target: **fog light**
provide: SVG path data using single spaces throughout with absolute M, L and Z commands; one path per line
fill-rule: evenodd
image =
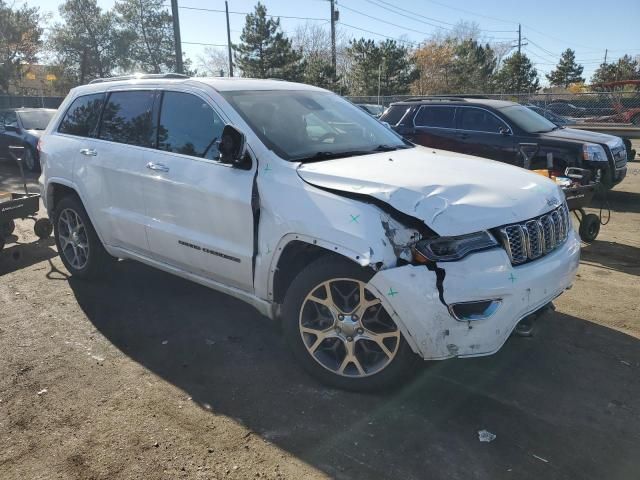
M 491 300 L 486 300 L 467 302 L 456 303 L 449 306 L 449 313 L 455 318 L 460 321 L 468 321 L 483 320 L 492 316 L 498 309 L 501 303 L 501 299 L 495 299 Z

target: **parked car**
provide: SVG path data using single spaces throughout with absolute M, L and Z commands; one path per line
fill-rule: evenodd
M 416 355 L 428 360 L 489 355 L 499 350 L 519 322 L 546 306 L 572 284 L 579 260 L 579 242 L 571 224 L 562 191 L 547 178 L 505 164 L 414 146 L 351 103 L 326 90 L 301 84 L 269 80 L 201 78 L 164 75 L 107 80 L 72 89 L 41 140 L 41 192 L 53 223 L 58 252 L 69 273 L 82 279 L 101 275 L 114 257 L 136 260 L 228 294 L 251 304 L 266 317 L 282 319 L 284 334 L 299 364 L 328 385 L 355 390 L 380 389 L 408 375 Z
M 24 155 L 24 164 L 27 169 L 31 171 L 40 171 L 39 156 L 37 149 L 37 143 L 40 136 L 55 113 L 55 109 L 33 108 L 20 108 L 18 109 L 12 109 L 0 110 L 0 154 L 4 159 L 9 158 L 8 147 L 12 145 L 21 146 L 25 146 Z
M 599 116 L 610 115 L 616 112 L 612 108 L 594 107 L 580 107 L 566 101 L 558 100 L 546 105 L 546 109 L 561 116 L 565 117 L 582 118 Z
M 530 109 L 549 120 L 555 124 L 559 126 L 563 126 L 574 125 L 577 123 L 574 119 L 562 116 L 555 113 L 549 110 L 533 105 L 525 105 Z
M 384 111 L 384 106 L 375 104 L 355 104 L 357 105 L 362 109 L 371 115 L 377 118 L 381 116 Z
M 487 158 L 531 169 L 540 169 L 550 167 L 559 172 L 564 172 L 567 166 L 591 169 L 594 179 L 600 177 L 607 188 L 611 188 L 625 177 L 627 169 L 627 151 L 622 139 L 609 135 L 581 130 L 560 127 L 526 107 L 512 102 L 480 98 L 435 97 L 428 99 L 416 99 L 391 104 L 380 119 L 409 140 L 421 145 Z

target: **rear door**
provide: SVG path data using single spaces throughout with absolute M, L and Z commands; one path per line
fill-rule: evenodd
M 460 145 L 459 152 L 509 163 L 514 163 L 516 156 L 515 142 L 512 129 L 499 117 L 487 109 L 469 106 L 458 106 L 456 114 L 457 140 Z
M 423 105 L 418 110 L 413 120 L 414 124 L 413 134 L 411 140 L 418 144 L 439 149 L 453 151 L 460 151 L 460 145 L 456 138 L 455 123 L 455 116 L 456 110 L 454 106 L 440 105 Z
M 251 170 L 241 170 L 219 162 L 218 144 L 225 122 L 216 110 L 212 99 L 199 91 L 168 91 L 163 91 L 157 133 L 157 149 L 149 159 L 143 179 L 145 198 L 149 218 L 148 233 L 150 248 L 155 258 L 205 277 L 246 290 L 253 289 L 253 234 L 254 222 L 251 204 L 255 162 Z
M 80 150 L 81 156 L 75 167 L 77 184 L 81 186 L 99 224 L 103 240 L 110 245 L 123 248 L 140 253 L 148 253 L 148 244 L 146 236 L 146 215 L 140 177 L 146 173 L 146 164 L 149 150 L 152 146 L 152 120 L 156 90 L 129 90 L 127 91 L 113 91 L 108 94 L 102 113 L 96 137 L 87 139 Z

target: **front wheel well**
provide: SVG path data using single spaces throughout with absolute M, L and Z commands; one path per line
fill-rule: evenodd
M 48 201 L 49 199 L 48 207 L 50 211 L 53 211 L 61 199 L 67 196 L 72 195 L 79 196 L 76 191 L 72 188 L 62 184 L 54 183 L 49 186 Z
M 304 267 L 322 256 L 334 257 L 353 262 L 350 258 L 322 247 L 303 241 L 297 240 L 293 240 L 286 245 L 281 253 L 275 270 L 273 282 L 273 302 L 280 304 L 283 302 L 287 291 L 298 274 Z

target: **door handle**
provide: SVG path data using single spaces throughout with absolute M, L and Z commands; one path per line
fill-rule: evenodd
M 97 151 L 93 149 L 85 148 L 84 148 L 80 150 L 80 152 L 81 154 L 87 156 L 97 156 Z
M 151 170 L 165 172 L 169 172 L 169 167 L 168 167 L 163 164 L 159 163 L 149 162 L 145 167 Z

